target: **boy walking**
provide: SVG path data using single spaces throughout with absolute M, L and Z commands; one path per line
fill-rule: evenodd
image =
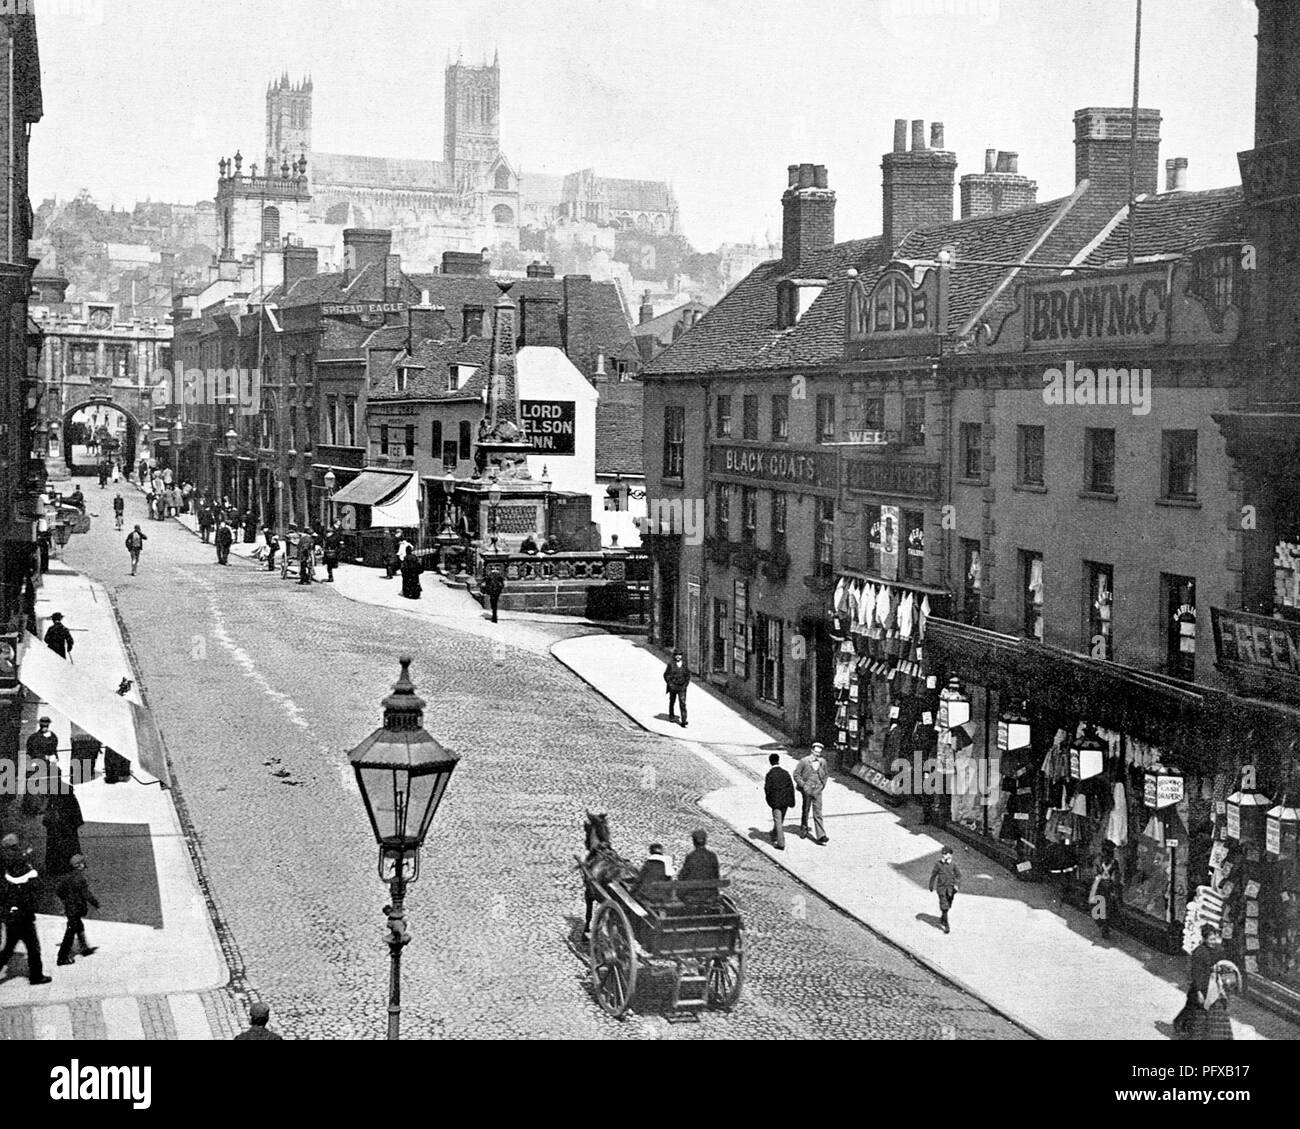
M 962 877 L 960 870 L 954 861 L 952 847 L 945 846 L 941 852 L 940 858 L 933 868 L 929 882 L 929 890 L 937 891 L 941 913 L 940 924 L 945 934 L 950 933 L 948 915 Z
M 89 946 L 86 939 L 83 920 L 90 906 L 98 909 L 100 904 L 89 889 L 84 856 L 76 853 L 71 860 L 72 871 L 59 881 L 56 890 L 63 904 L 67 923 L 64 936 L 57 955 L 57 964 L 61 966 L 74 964 L 74 959 L 71 952 L 74 941 L 78 942 L 82 955 L 88 956 L 97 951 L 96 947 Z
M 136 524 L 133 530 L 126 539 L 125 544 L 131 560 L 131 574 L 136 576 L 144 540 L 148 537 L 142 533 L 140 526 Z

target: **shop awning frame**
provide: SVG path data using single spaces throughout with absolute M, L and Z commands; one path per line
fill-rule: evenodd
M 392 501 L 410 484 L 411 472 L 399 472 L 368 468 L 363 470 L 350 482 L 338 490 L 331 499 L 337 504 L 362 505 L 382 505 Z

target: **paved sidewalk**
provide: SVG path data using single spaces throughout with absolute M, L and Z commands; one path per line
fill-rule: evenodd
M 154 778 L 138 763 L 132 767 L 140 781 L 106 785 L 99 760 L 97 778 L 76 788 L 86 823 L 148 824 L 163 921 L 163 928 L 88 918 L 88 934 L 99 953 L 59 968 L 54 963 L 64 924 L 63 917 L 39 915 L 38 930 L 51 985 L 33 986 L 15 975 L 17 959 L 0 985 L 0 1038 L 226 1038 L 235 1020 L 225 993 L 217 990 L 230 979 L 170 794 L 151 783 Z M 37 610 L 42 635 L 53 611 L 62 611 L 75 639 L 74 662 L 78 675 L 107 692 L 115 691 L 122 676 L 136 678 L 107 590 L 54 559 L 38 593 Z M 39 714 L 51 715 L 65 771 L 70 757 L 71 720 L 43 703 L 25 710 L 23 740 Z M 139 703 L 137 688 L 127 696 Z M 121 566 L 128 568 L 124 549 Z
M 560 641 L 551 653 L 644 728 L 677 739 L 718 768 L 733 783 L 702 798 L 702 807 L 823 897 L 1010 1018 L 1047 1039 L 1157 1039 L 1169 1037 L 1168 1025 L 1185 1000 L 1185 960 L 1157 953 L 1118 932 L 1102 943 L 1091 920 L 1073 909 L 1060 910 L 1046 887 L 1018 881 L 1000 866 L 959 841 L 952 843 L 965 880 L 952 912 L 952 935 L 938 929 L 937 898 L 925 888 L 941 842 L 908 808 L 893 809 L 875 801 L 864 784 L 834 776 L 823 797 L 829 843 L 822 847 L 797 835 L 797 811 L 788 815 L 787 850 L 776 852 L 769 842 L 770 816 L 764 804 L 761 781 L 770 751 L 780 751 L 787 770 L 797 763 L 774 730 L 694 683 L 690 689 L 690 727 L 667 724 L 662 653 L 627 638 L 596 635 Z M 1233 1000 L 1233 1029 L 1237 1039 L 1300 1038 L 1297 1027 L 1247 1001 Z

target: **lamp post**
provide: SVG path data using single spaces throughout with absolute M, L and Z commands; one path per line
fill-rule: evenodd
M 334 507 L 333 498 L 337 481 L 335 474 L 331 468 L 325 474 L 323 479 L 328 495 L 327 508 L 328 506 L 328 523 L 332 528 L 334 517 Z
M 502 496 L 500 488 L 494 485 L 488 493 L 489 507 L 488 511 L 489 527 L 488 531 L 491 542 L 491 546 L 494 553 L 498 552 L 499 519 L 498 514 Z
M 400 999 L 401 951 L 411 938 L 406 928 L 404 900 L 407 885 L 418 879 L 420 850 L 459 758 L 439 743 L 423 727 L 424 700 L 418 697 L 409 676 L 410 657 L 401 657 L 401 672 L 391 694 L 383 700 L 383 724 L 348 754 L 379 849 L 379 879 L 389 884 L 391 900 L 384 910 L 388 920 L 387 942 L 390 952 L 390 976 L 387 1039 L 400 1039 Z

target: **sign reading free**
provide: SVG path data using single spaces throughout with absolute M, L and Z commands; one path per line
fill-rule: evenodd
M 554 455 L 574 455 L 576 451 L 576 407 L 573 401 L 520 400 L 520 423 L 528 441 L 536 451 Z

